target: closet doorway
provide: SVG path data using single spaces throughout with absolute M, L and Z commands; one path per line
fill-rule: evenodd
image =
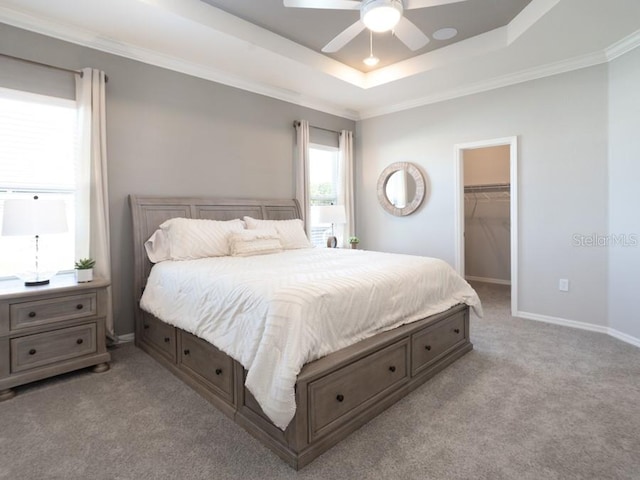
M 517 310 L 517 143 L 517 137 L 505 138 L 455 145 L 457 174 L 456 183 L 456 215 L 457 219 L 456 248 L 456 268 L 460 274 L 468 280 L 507 285 L 511 285 L 511 300 L 512 314 Z

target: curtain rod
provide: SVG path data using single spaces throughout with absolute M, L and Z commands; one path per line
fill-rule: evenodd
M 329 129 L 322 127 L 315 126 L 313 125 L 309 125 L 310 128 L 312 128 L 325 131 L 332 133 L 334 133 L 339 135 L 343 134 L 340 132 L 335 130 Z M 300 124 L 300 122 L 298 121 L 294 121 L 293 124 L 294 128 L 299 126 Z
M 43 63 L 35 61 L 14 56 L 2 53 L 0 53 L 0 56 L 27 63 L 36 65 L 67 72 L 80 75 L 82 78 L 83 72 L 79 71 L 65 68 Z
M 18 61 L 35 65 L 66 72 L 78 75 L 82 78 L 84 73 L 81 71 L 70 69 L 65 68 L 40 62 L 10 55 L 4 53 L 0 53 L 0 56 L 3 57 Z M 108 78 L 105 74 L 105 82 L 108 82 Z

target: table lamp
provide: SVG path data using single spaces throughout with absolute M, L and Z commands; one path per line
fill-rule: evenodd
M 314 223 L 321 224 L 331 224 L 331 235 L 327 239 L 327 248 L 336 248 L 337 244 L 337 239 L 334 232 L 334 224 L 342 224 L 346 223 L 346 213 L 344 205 L 328 205 L 324 206 L 313 206 Z
M 39 235 L 66 233 L 68 229 L 67 224 L 66 207 L 63 200 L 42 200 L 37 195 L 30 199 L 9 199 L 4 202 L 3 214 L 2 235 L 9 236 L 35 236 L 35 270 L 19 275 L 25 282 L 25 286 L 37 286 L 49 284 L 50 278 L 54 276 L 57 272 L 43 272 L 40 267 L 39 250 Z

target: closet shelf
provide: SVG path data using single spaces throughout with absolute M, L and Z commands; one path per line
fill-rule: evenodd
M 510 183 L 498 183 L 496 184 L 470 185 L 464 186 L 464 192 L 467 193 L 504 192 L 510 192 Z

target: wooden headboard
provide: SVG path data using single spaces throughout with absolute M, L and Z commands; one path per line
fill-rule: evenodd
M 163 222 L 171 218 L 181 217 L 186 218 L 220 220 L 230 220 L 247 216 L 259 219 L 281 220 L 301 218 L 300 206 L 296 200 L 250 199 L 238 199 L 203 197 L 167 197 L 130 195 L 129 200 L 132 212 L 134 251 L 134 296 L 136 307 L 136 325 L 140 323 L 139 301 L 152 265 L 146 254 L 144 244 L 147 240 Z

